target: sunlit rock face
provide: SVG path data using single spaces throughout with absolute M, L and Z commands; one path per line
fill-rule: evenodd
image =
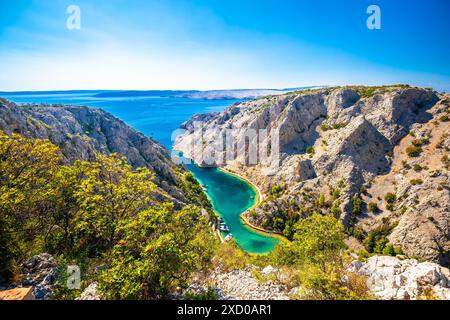
M 246 217 L 253 224 L 272 230 L 274 218 L 286 219 L 282 213 L 296 212 L 300 208 L 314 211 L 311 194 L 316 195 L 323 194 L 326 202 L 336 201 L 330 195 L 334 189 L 339 189 L 340 220 L 347 226 L 358 225 L 368 232 L 383 223 L 395 225 L 388 239 L 409 255 L 445 264 L 449 264 L 449 209 L 448 170 L 441 160 L 447 151 L 449 122 L 439 120 L 449 108 L 449 95 L 437 93 L 432 90 L 399 85 L 378 87 L 345 87 L 293 92 L 277 96 L 269 96 L 236 104 L 221 112 L 195 116 L 184 124 L 186 132 L 176 140 L 175 148 L 200 163 L 204 160 L 203 155 L 207 155 L 209 164 L 228 168 L 245 176 L 261 188 L 266 200 L 250 214 L 246 212 Z M 423 147 L 423 154 L 415 158 L 404 158 L 410 140 L 419 139 L 412 136 L 415 132 L 431 139 L 431 143 Z M 366 189 L 370 191 L 367 195 L 362 193 L 364 203 L 360 217 L 352 216 L 352 199 Z M 227 144 L 216 143 L 231 130 L 235 138 L 232 152 L 223 148 Z M 249 152 L 265 148 L 274 153 L 267 152 L 269 161 L 263 159 L 258 152 L 255 162 L 249 164 Z M 389 190 L 397 194 L 397 201 L 391 210 L 387 210 L 384 196 Z M 405 161 L 414 165 L 428 163 L 420 173 L 411 168 L 406 171 L 401 164 Z M 271 187 L 277 184 L 283 186 L 283 193 L 268 197 Z M 368 202 L 375 202 L 380 209 L 380 214 L 372 214 L 367 207 Z M 422 180 L 423 184 L 412 186 L 409 181 L 414 178 Z M 201 122 L 201 130 L 196 132 L 193 123 Z M 223 163 L 227 154 L 233 154 L 232 158 Z M 248 130 L 256 130 L 256 136 L 249 135 Z M 242 140 L 247 140 L 245 144 L 237 144 Z M 211 158 L 222 160 L 214 162 Z

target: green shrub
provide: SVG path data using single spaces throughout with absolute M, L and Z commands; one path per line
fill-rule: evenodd
M 306 153 L 311 155 L 314 154 L 315 151 L 313 147 L 312 146 L 308 146 L 305 150 Z
M 385 255 L 394 256 L 396 255 L 394 247 L 392 244 L 388 243 L 389 244 L 386 244 L 382 251 L 382 254 Z
M 390 192 L 388 192 L 385 196 L 384 198 L 387 203 L 394 203 L 396 199 L 396 195 Z
M 413 146 L 418 147 L 425 145 L 430 143 L 429 138 L 424 138 L 420 139 L 416 139 L 411 142 Z
M 352 200 L 352 213 L 355 217 L 356 216 L 360 215 L 362 211 L 362 207 L 364 203 L 360 196 L 356 197 L 355 196 Z
M 339 129 L 343 128 L 347 126 L 347 123 L 336 123 L 334 124 L 333 125 L 333 129 Z
M 273 228 L 275 230 L 283 230 L 285 226 L 285 221 L 283 219 L 279 218 L 275 218 L 273 221 L 272 229 Z
M 320 208 L 323 208 L 325 205 L 325 198 L 324 194 L 320 194 L 320 196 L 318 198 L 317 203 Z
M 410 181 L 411 185 L 419 185 L 423 184 L 423 180 L 421 179 L 413 179 L 411 180 Z
M 384 249 L 388 244 L 387 236 L 390 234 L 395 225 L 384 224 L 384 225 L 378 227 L 370 231 L 363 243 L 365 245 L 366 249 L 369 253 L 382 254 Z
M 351 235 L 357 239 L 361 241 L 362 241 L 367 237 L 367 233 L 360 227 L 359 226 L 352 228 L 352 230 Z
M 368 210 L 373 213 L 379 212 L 378 211 L 379 209 L 376 203 L 372 202 L 370 202 L 368 206 Z
M 218 246 L 216 252 L 215 257 L 222 267 L 226 270 L 237 269 L 241 269 L 245 267 L 250 260 L 250 256 L 236 245 L 235 241 L 228 241 L 230 242 L 223 243 Z
M 420 156 L 420 155 L 423 151 L 423 150 L 420 146 L 416 146 L 412 145 L 406 148 L 406 152 L 409 157 L 416 157 Z
M 313 264 L 305 264 L 300 269 L 301 277 L 299 282 L 300 292 L 299 298 L 309 300 L 358 300 L 373 299 L 368 288 L 365 277 L 352 272 L 348 272 L 342 264 L 338 263 L 331 263 L 322 268 Z
M 408 169 L 412 168 L 411 167 L 406 160 L 403 160 L 402 163 L 403 168 Z
M 217 300 L 219 299 L 219 295 L 217 293 L 215 288 L 213 287 L 208 287 L 206 291 L 198 293 L 194 293 L 191 291 L 186 292 L 183 298 L 185 300 L 201 300 L 199 301 L 208 300 Z
M 294 225 L 295 232 L 292 242 L 284 242 L 277 247 L 275 251 L 271 254 L 274 260 L 277 265 L 294 265 L 299 266 L 305 263 L 316 263 L 322 266 L 329 262 L 333 261 L 339 257 L 341 250 L 345 248 L 344 240 L 346 236 L 342 224 L 335 218 L 328 215 L 314 214 L 306 218 L 300 220 Z
M 271 188 L 269 192 L 269 197 L 274 198 L 278 198 L 281 194 L 283 190 L 282 186 L 278 184 L 274 184 Z
M 338 218 L 339 218 L 342 212 L 341 208 L 340 207 L 341 204 L 340 201 L 335 201 L 332 205 L 330 209 L 330 213 L 333 217 Z
M 334 199 L 336 199 L 340 197 L 340 191 L 337 189 L 332 189 L 331 188 L 330 193 Z

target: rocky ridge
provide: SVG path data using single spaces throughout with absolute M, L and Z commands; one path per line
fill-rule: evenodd
M 385 219 L 372 220 L 368 207 L 364 204 L 355 217 L 353 199 L 361 195 L 365 201 L 383 202 L 385 192 L 384 187 L 373 184 L 383 196 L 365 198 L 364 192 L 376 178 L 391 173 L 398 152 L 396 148 L 411 131 L 415 131 L 430 123 L 441 123 L 439 133 L 449 132 L 448 121 L 440 121 L 449 111 L 450 95 L 436 93 L 432 90 L 399 85 L 378 87 L 344 87 L 302 91 L 276 96 L 271 96 L 232 105 L 223 112 L 203 115 L 197 115 L 182 125 L 187 132 L 176 139 L 175 147 L 200 164 L 209 162 L 208 156 L 215 155 L 219 160 L 224 157 L 223 145 L 217 145 L 217 138 L 224 135 L 226 130 L 233 129 L 236 136 L 234 144 L 237 156 L 233 161 L 212 163 L 244 176 L 261 188 L 265 199 L 259 207 L 246 213 L 246 218 L 253 224 L 268 229 L 282 231 L 287 225 L 289 219 L 300 211 L 300 216 L 318 211 L 333 212 L 347 226 L 366 223 L 366 232 L 380 224 L 387 223 Z M 410 202 L 421 198 L 425 200 L 420 206 L 405 203 L 406 213 L 400 204 L 394 208 L 391 222 L 394 226 L 390 239 L 408 255 L 442 263 L 447 262 L 449 237 L 449 201 L 442 201 L 449 198 L 448 167 L 444 166 L 437 175 L 432 177 L 433 172 L 423 171 L 431 178 L 419 186 L 408 187 Z M 247 153 L 251 145 L 267 145 L 270 150 L 277 132 L 280 152 L 279 157 L 271 158 L 268 163 L 258 160 L 257 164 L 250 164 Z M 443 140 L 441 149 L 432 151 L 440 158 L 448 153 L 448 135 L 439 134 L 438 140 Z M 247 128 L 268 130 L 267 136 L 246 137 Z M 435 232 L 424 236 L 428 228 L 422 228 L 424 219 L 435 224 Z M 201 134 L 196 136 L 193 124 L 197 121 L 203 121 Z M 437 182 L 441 187 L 440 192 L 429 192 Z M 280 185 L 282 190 L 275 194 L 271 191 L 274 185 Z M 421 197 L 428 191 L 428 199 Z M 318 201 L 319 195 L 323 195 L 325 199 Z M 412 220 L 417 227 L 410 228 Z M 246 144 L 236 143 L 248 139 Z M 201 152 L 195 149 L 202 145 Z M 317 202 L 322 202 L 319 208 Z
M 176 186 L 180 173 L 185 169 L 172 163 L 170 153 L 159 143 L 151 138 L 147 137 L 128 126 L 123 122 L 103 110 L 80 106 L 33 104 L 19 105 L 0 98 L 0 130 L 7 134 L 16 133 L 32 138 L 48 139 L 60 148 L 63 154 L 65 162 L 71 163 L 77 160 L 84 160 L 89 161 L 95 159 L 95 154 L 99 152 L 108 154 L 113 153 L 118 153 L 125 156 L 130 164 L 135 167 L 146 167 L 155 172 L 155 182 L 160 188 L 161 197 L 169 199 L 177 204 L 181 205 L 187 202 L 182 190 Z

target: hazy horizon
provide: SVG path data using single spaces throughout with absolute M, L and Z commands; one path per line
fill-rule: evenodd
M 378 85 L 404 83 L 444 91 L 450 91 L 450 22 L 446 15 L 450 10 L 450 2 L 443 0 L 420 1 L 354 0 L 330 1 L 237 1 L 195 0 L 187 2 L 179 0 L 163 1 L 106 1 L 68 0 L 42 1 L 20 0 L 0 3 L 0 91 L 110 90 L 187 90 L 218 90 L 274 88 L 288 88 L 319 85 L 329 86 L 346 85 Z M 379 5 L 381 12 L 381 30 L 370 30 L 366 24 L 369 15 L 366 11 L 371 4 Z M 80 29 L 69 29 L 66 22 L 72 15 L 67 11 L 71 4 L 80 8 Z

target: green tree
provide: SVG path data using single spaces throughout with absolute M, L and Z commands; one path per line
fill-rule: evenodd
M 186 207 L 179 211 L 175 211 L 172 204 L 166 204 L 137 213 L 135 217 L 120 222 L 117 233 L 123 235 L 114 247 L 109 264 L 110 268 L 102 273 L 100 277 L 100 290 L 107 299 L 153 299 L 162 298 L 177 287 L 186 285 L 192 271 L 205 268 L 209 264 L 213 251 L 213 239 L 205 221 L 198 208 Z
M 30 244 L 41 245 L 42 236 L 49 233 L 49 213 L 52 209 L 52 204 L 50 200 L 54 195 L 54 190 L 51 186 L 51 182 L 57 170 L 62 158 L 58 148 L 46 140 L 25 138 L 16 134 L 9 136 L 0 131 L 0 278 L 6 280 L 11 277 L 14 271 L 14 266 L 25 257 L 30 249 Z
M 295 232 L 293 237 L 293 241 L 284 243 L 277 247 L 274 255 L 279 264 L 294 265 L 301 265 L 305 263 L 312 263 L 324 266 L 327 262 L 335 260 L 340 255 L 340 251 L 346 246 L 343 241 L 345 237 L 344 229 L 341 223 L 333 217 L 328 215 L 314 214 L 306 218 L 299 220 L 294 227 Z
M 152 182 L 154 175 L 150 170 L 145 168 L 134 169 L 127 163 L 125 158 L 116 154 L 108 155 L 98 154 L 95 162 L 76 161 L 74 170 L 82 172 L 83 176 L 75 191 L 74 196 L 80 208 L 75 217 L 76 223 L 75 231 L 80 244 L 91 244 L 96 251 L 103 248 L 112 247 L 117 239 L 117 225 L 122 220 L 135 215 L 156 201 L 154 192 L 157 186 Z
M 279 265 L 287 265 L 296 268 L 299 272 L 299 285 L 302 289 L 299 298 L 304 299 L 365 299 L 370 298 L 364 278 L 346 271 L 346 265 L 342 253 L 343 249 L 346 247 L 344 243 L 345 235 L 343 226 L 337 219 L 331 216 L 326 216 L 318 214 L 315 214 L 305 219 L 299 221 L 295 226 L 294 241 L 280 244 L 271 256 L 273 263 Z
M 295 227 L 294 244 L 296 248 L 296 252 L 299 260 L 308 261 L 315 263 L 323 264 L 330 260 L 333 260 L 345 246 L 343 241 L 345 237 L 343 225 L 338 220 L 333 217 L 327 215 L 313 214 L 313 215 L 298 222 Z

